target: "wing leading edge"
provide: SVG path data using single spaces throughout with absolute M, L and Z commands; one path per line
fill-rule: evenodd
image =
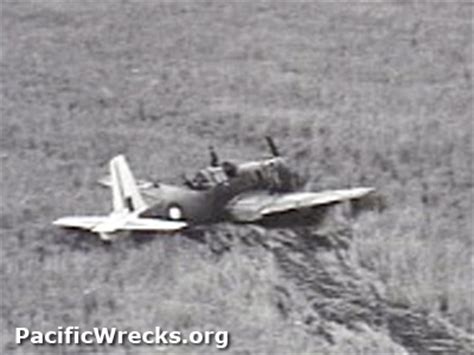
M 360 198 L 374 191 L 374 188 L 361 187 L 351 189 L 333 190 L 318 192 L 298 192 L 279 194 L 248 194 L 243 196 L 239 196 L 230 203 L 227 209 L 231 216 L 238 221 L 255 221 L 269 215 L 307 208 L 326 205 Z

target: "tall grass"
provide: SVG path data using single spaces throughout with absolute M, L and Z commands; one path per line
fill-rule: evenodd
M 212 143 L 223 158 L 252 159 L 266 154 L 262 136 L 271 134 L 307 181 L 306 188 L 314 190 L 362 185 L 374 186 L 385 201 L 385 209 L 371 211 L 354 218 L 354 253 L 362 266 L 370 269 L 385 283 L 390 300 L 439 313 L 472 332 L 473 313 L 472 296 L 472 5 L 378 4 L 253 4 L 122 2 L 81 3 L 20 1 L 2 3 L 0 134 L 1 247 L 2 341 L 7 352 L 13 351 L 10 330 L 17 326 L 47 329 L 67 322 L 87 326 L 98 324 L 140 328 L 158 322 L 183 329 L 221 327 L 235 332 L 235 352 L 309 352 L 313 351 L 367 353 L 369 348 L 388 353 L 402 351 L 385 339 L 376 344 L 370 329 L 360 330 L 365 336 L 356 339 L 342 326 L 333 330 L 339 340 L 332 346 L 318 337 L 308 339 L 307 331 L 277 313 L 273 292 L 278 275 L 272 259 L 260 249 L 237 249 L 216 259 L 208 248 L 182 237 L 137 244 L 120 243 L 109 251 L 83 235 L 54 230 L 49 222 L 65 214 L 106 212 L 110 209 L 108 192 L 96 187 L 95 182 L 104 172 L 105 163 L 115 154 L 126 153 L 137 176 L 159 178 L 173 183 L 180 175 L 207 164 L 207 146 Z M 48 354 L 52 349 L 34 349 Z

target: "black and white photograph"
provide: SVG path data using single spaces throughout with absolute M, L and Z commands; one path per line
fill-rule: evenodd
M 472 1 L 382 1 L 0 0 L 0 353 L 7 355 L 156 355 L 161 354 L 306 355 L 474 355 L 474 258 L 473 83 L 474 5 Z

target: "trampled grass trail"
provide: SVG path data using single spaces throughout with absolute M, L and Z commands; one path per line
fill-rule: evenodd
M 218 259 L 208 244 L 188 238 L 158 239 L 139 245 L 127 242 L 106 249 L 87 236 L 56 230 L 49 223 L 60 215 L 109 211 L 109 194 L 96 185 L 112 155 L 125 153 L 137 175 L 172 182 L 208 163 L 207 146 L 213 144 L 222 158 L 253 159 L 266 153 L 263 136 L 271 134 L 306 180 L 307 189 L 340 188 L 361 185 L 375 186 L 384 207 L 365 212 L 350 221 L 353 234 L 349 258 L 381 283 L 388 301 L 434 315 L 472 334 L 473 329 L 472 278 L 472 214 L 473 210 L 472 129 L 472 4 L 387 4 L 161 3 L 148 1 L 128 2 L 41 2 L 25 1 L 1 2 L 0 188 L 2 201 L 0 220 L 0 273 L 2 293 L 2 347 L 6 353 L 29 351 L 11 344 L 11 328 L 23 325 L 47 329 L 67 322 L 87 326 L 97 323 L 142 328 L 160 322 L 187 329 L 209 325 L 234 331 L 235 351 L 266 352 L 333 352 L 352 349 L 361 353 L 380 338 L 365 328 L 362 344 L 353 339 L 354 333 L 337 328 L 339 336 L 329 341 L 325 334 L 310 338 L 312 326 L 296 327 L 304 320 L 285 318 L 278 311 L 279 284 L 285 280 L 273 254 L 244 243 Z M 291 301 L 297 311 L 308 306 L 307 298 L 298 293 Z M 259 234 L 250 229 L 236 229 L 237 237 L 248 241 Z M 385 337 L 374 349 L 385 349 Z

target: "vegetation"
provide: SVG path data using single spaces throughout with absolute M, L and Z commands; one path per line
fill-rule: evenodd
M 32 348 L 14 346 L 12 332 L 17 325 L 47 330 L 66 324 L 143 329 L 157 325 L 184 330 L 220 328 L 232 332 L 231 353 L 401 354 L 405 350 L 384 331 L 360 324 L 357 331 L 340 323 L 321 320 L 321 326 L 333 335 L 330 342 L 321 334 L 314 335 L 303 321 L 308 307 L 306 298 L 282 274 L 272 253 L 254 240 L 278 236 L 285 231 L 263 231 L 255 227 L 218 225 L 201 232 L 203 243 L 198 238 L 181 235 L 142 242 L 125 239 L 108 248 L 87 235 L 54 229 L 49 222 L 61 215 L 109 211 L 109 194 L 95 184 L 110 157 L 125 152 L 137 176 L 174 181 L 182 174 L 208 164 L 207 145 L 213 144 L 224 158 L 251 159 L 264 154 L 263 135 L 271 134 L 307 180 L 306 189 L 320 189 L 362 185 L 375 186 L 383 204 L 348 220 L 353 234 L 349 258 L 379 282 L 388 301 L 439 315 L 468 332 L 473 332 L 474 308 L 472 302 L 473 239 L 472 102 L 472 4 L 395 4 L 225 3 L 217 2 L 172 4 L 148 1 L 48 2 L 4 0 L 1 4 L 0 188 L 2 200 L 0 219 L 1 338 L 3 353 L 30 353 Z M 159 348 L 40 348 L 33 349 L 36 353 L 67 352 L 151 353 Z M 278 307 L 282 283 L 292 305 L 290 313 L 283 316 Z M 186 353 L 204 350 L 175 347 L 173 351 Z

